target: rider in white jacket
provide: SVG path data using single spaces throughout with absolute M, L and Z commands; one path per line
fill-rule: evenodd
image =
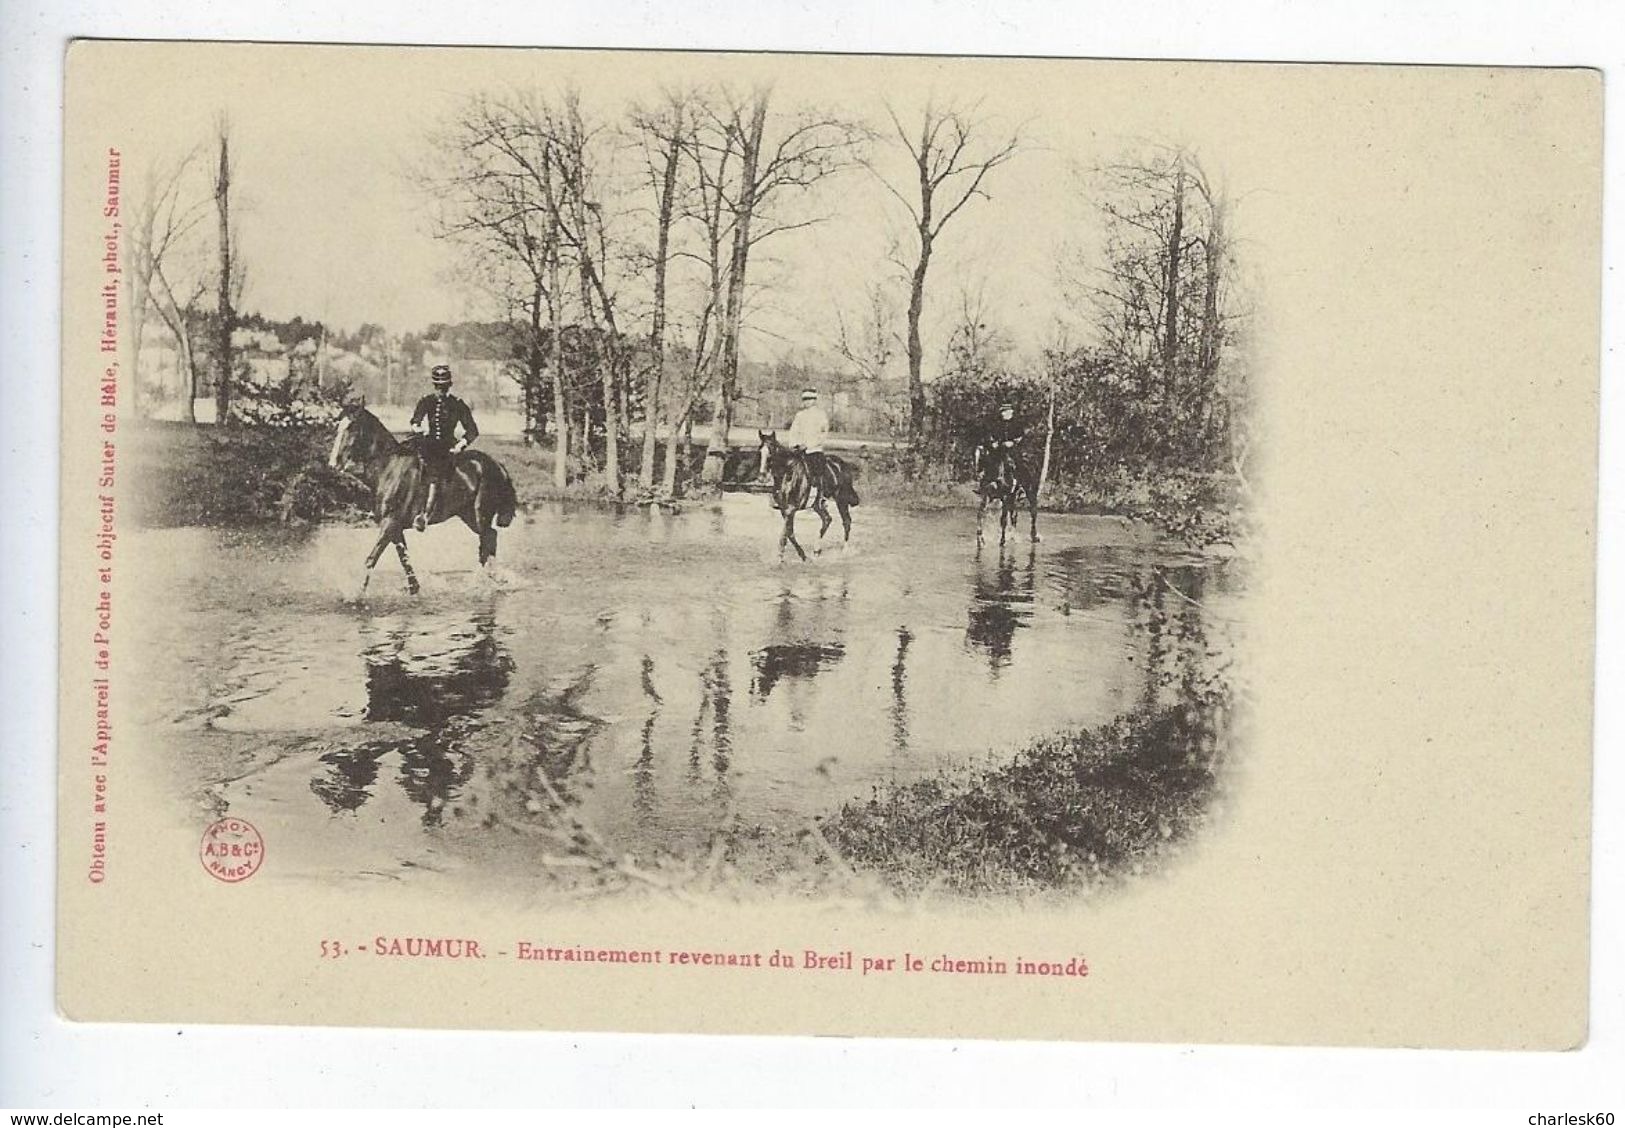
M 828 494 L 833 492 L 823 448 L 830 430 L 830 418 L 819 405 L 819 394 L 816 389 L 808 388 L 801 393 L 802 408 L 794 417 L 786 437 L 787 445 L 805 453 L 816 487 L 823 493 Z
M 803 406 L 794 417 L 787 435 L 787 445 L 804 450 L 809 453 L 822 453 L 830 428 L 830 420 L 819 404 L 819 392 L 810 388 L 803 391 L 801 397 Z

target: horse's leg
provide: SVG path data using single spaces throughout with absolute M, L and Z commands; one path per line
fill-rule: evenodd
M 794 530 L 795 509 L 784 512 L 784 528 L 781 540 L 781 558 L 783 543 L 787 540 L 789 544 L 795 548 L 800 558 L 804 563 L 807 559 L 807 555 L 795 537 Z
M 1011 522 L 1012 503 L 1010 497 L 1007 493 L 1001 500 L 999 520 L 1000 528 L 1000 546 L 1005 545 L 1009 526 Z
M 1034 544 L 1041 540 L 1037 531 L 1037 521 L 1039 505 L 1037 491 L 1033 490 L 1030 494 L 1028 502 L 1030 514 L 1030 539 Z
M 363 582 L 361 590 L 363 594 L 367 589 L 372 571 L 386 546 L 392 542 L 399 534 L 399 525 L 391 519 L 381 526 L 379 537 L 367 556 L 365 563 Z
M 837 509 L 843 524 L 843 543 L 850 540 L 851 523 L 850 508 L 844 500 L 837 499 Z
M 821 520 L 819 536 L 819 543 L 814 552 L 822 552 L 822 541 L 829 527 L 833 523 L 833 519 L 828 511 L 827 501 L 821 496 L 813 508 Z
M 459 514 L 460 518 L 471 531 L 475 533 L 479 541 L 478 554 L 479 564 L 484 568 L 491 554 L 488 550 L 486 532 L 476 514 L 466 511 Z
M 420 585 L 410 564 L 405 543 L 404 531 L 397 531 L 394 538 L 395 547 L 406 578 L 408 593 L 416 596 L 420 589 Z
M 985 490 L 978 491 L 979 502 L 977 513 L 977 521 L 976 536 L 978 547 L 984 542 L 984 533 L 985 513 L 988 499 Z
M 488 484 L 482 477 L 481 487 L 476 493 L 474 504 L 478 535 L 480 539 L 480 558 L 482 566 L 487 566 L 496 555 L 497 535 L 495 524 L 499 504 L 492 498 L 492 490 L 487 488 Z

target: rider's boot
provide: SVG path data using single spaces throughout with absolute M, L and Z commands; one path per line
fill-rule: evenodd
M 431 482 L 428 487 L 424 509 L 415 517 L 414 524 L 417 531 L 422 532 L 426 529 L 429 516 L 433 510 L 438 490 L 438 483 Z

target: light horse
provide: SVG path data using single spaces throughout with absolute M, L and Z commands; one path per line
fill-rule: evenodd
M 985 511 L 990 501 L 997 501 L 1000 507 L 999 514 L 1000 544 L 1004 545 L 1009 530 L 1014 528 L 1019 517 L 1019 508 L 1024 501 L 1030 513 L 1030 536 L 1033 543 L 1040 540 L 1037 530 L 1039 490 L 1038 473 L 1017 455 L 1011 442 L 998 442 L 979 448 L 977 461 L 979 505 L 977 515 L 977 544 L 983 544 Z
M 329 459 L 331 468 L 361 478 L 374 492 L 373 512 L 380 527 L 379 538 L 367 556 L 363 591 L 384 548 L 393 542 L 403 568 L 409 593 L 416 595 L 420 587 L 407 555 L 404 533 L 421 510 L 427 485 L 414 440 L 399 443 L 381 421 L 362 406 L 346 408 L 336 432 Z M 516 494 L 510 477 L 498 461 L 481 451 L 466 450 L 452 456 L 452 470 L 437 492 L 435 509 L 427 515 L 429 525 L 459 517 L 479 538 L 479 562 L 483 567 L 496 555 L 497 527 L 507 527 L 515 516 Z
M 851 522 L 850 509 L 859 504 L 859 497 L 853 485 L 851 472 L 844 462 L 832 456 L 825 456 L 834 481 L 834 489 L 828 493 L 813 481 L 813 475 L 805 452 L 785 446 L 778 441 L 775 431 L 758 431 L 760 443 L 758 477 L 772 480 L 771 501 L 784 518 L 778 550 L 781 558 L 786 542 L 794 547 L 803 562 L 808 556 L 794 536 L 794 521 L 797 511 L 812 509 L 821 518 L 820 543 L 832 523 L 827 503 L 834 501 L 843 524 L 843 542 L 850 540 Z M 814 551 L 821 552 L 821 543 Z

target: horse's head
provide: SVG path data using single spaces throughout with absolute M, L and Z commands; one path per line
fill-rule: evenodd
M 758 478 L 766 479 L 780 461 L 783 448 L 777 439 L 776 430 L 759 430 L 759 453 Z
M 366 421 L 376 422 L 375 418 L 358 403 L 345 406 L 341 414 L 328 461 L 330 467 L 341 472 L 348 471 L 353 463 L 359 460 L 363 444 L 369 433 Z
M 983 445 L 977 449 L 976 468 L 983 490 L 993 490 L 993 496 L 1002 496 L 1015 486 L 1016 467 L 1013 453 L 1005 446 L 996 442 Z

